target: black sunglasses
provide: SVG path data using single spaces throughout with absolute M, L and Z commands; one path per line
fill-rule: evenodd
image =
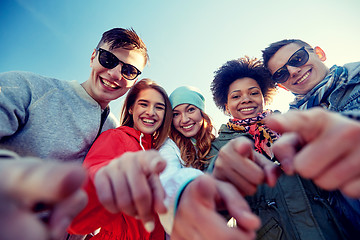
M 303 47 L 298 50 L 290 57 L 285 65 L 277 70 L 272 76 L 273 81 L 277 82 L 278 83 L 283 83 L 287 81 L 290 75 L 290 74 L 286 66 L 288 65 L 291 66 L 295 67 L 299 67 L 303 65 L 307 62 L 309 58 L 309 54 L 305 49 L 305 47 Z
M 115 67 L 120 63 L 122 64 L 121 70 L 121 74 L 125 79 L 130 80 L 134 80 L 137 76 L 141 74 L 141 70 L 140 72 L 135 66 L 128 64 L 127 64 L 120 60 L 112 53 L 108 51 L 101 48 L 97 48 L 98 54 L 99 52 L 98 59 L 99 61 L 102 66 L 109 69 L 113 69 Z

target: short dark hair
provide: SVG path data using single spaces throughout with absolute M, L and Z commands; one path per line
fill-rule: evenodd
M 143 54 L 145 58 L 145 63 L 147 63 L 149 59 L 149 57 L 147 52 L 147 48 L 145 44 L 142 40 L 137 34 L 134 30 L 133 28 L 126 29 L 122 28 L 113 28 L 103 33 L 102 37 L 97 46 L 97 48 L 101 47 L 104 43 L 109 43 L 110 47 L 110 50 L 118 48 L 123 48 L 131 50 L 136 49 L 143 53 Z
M 214 72 L 215 76 L 211 84 L 211 90 L 213 95 L 213 99 L 217 107 L 221 109 L 224 112 L 226 112 L 227 97 L 230 85 L 238 79 L 244 78 L 246 77 L 254 79 L 259 85 L 264 98 L 266 104 L 271 102 L 273 94 L 277 91 L 274 83 L 271 79 L 270 73 L 263 65 L 261 61 L 256 58 L 250 59 L 249 57 L 245 56 L 246 57 L 233 60 L 227 62 L 217 70 Z
M 285 40 L 278 41 L 271 44 L 266 48 L 263 51 L 262 49 L 262 54 L 263 62 L 265 67 L 268 68 L 268 63 L 271 57 L 281 48 L 289 44 L 294 43 L 302 47 L 304 46 L 308 48 L 308 50 L 313 50 L 313 48 L 307 43 L 301 40 L 297 39 L 283 39 Z

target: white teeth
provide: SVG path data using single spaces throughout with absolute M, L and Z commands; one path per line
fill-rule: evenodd
M 300 84 L 302 82 L 309 76 L 310 72 L 307 72 L 301 79 L 296 82 L 296 84 Z
M 190 128 L 195 124 L 191 124 L 193 125 L 183 126 L 184 129 L 189 129 Z
M 251 111 L 255 109 L 254 107 L 250 108 L 245 108 L 240 110 L 241 112 L 246 111 Z
M 152 124 L 156 121 L 148 119 L 143 119 L 143 122 L 147 123 Z
M 108 87 L 113 88 L 118 88 L 119 87 L 116 82 L 111 82 L 105 79 L 102 79 L 103 84 Z

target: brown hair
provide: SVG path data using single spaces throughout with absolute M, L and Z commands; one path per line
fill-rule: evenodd
M 128 29 L 120 28 L 113 28 L 103 33 L 102 37 L 97 46 L 97 48 L 101 47 L 104 43 L 109 43 L 110 50 L 118 48 L 122 48 L 130 50 L 136 49 L 140 51 L 143 55 L 145 58 L 145 64 L 149 61 L 149 57 L 147 52 L 147 48 L 145 44 L 142 40 L 132 28 Z
M 163 88 L 153 81 L 149 79 L 142 79 L 135 84 L 129 91 L 125 99 L 121 113 L 121 117 L 120 122 L 122 126 L 134 127 L 133 116 L 129 112 L 130 109 L 136 101 L 139 94 L 142 90 L 149 89 L 153 89 L 157 91 L 161 94 L 164 99 L 165 103 L 165 113 L 163 121 L 161 125 L 153 134 L 153 148 L 159 149 L 160 147 L 168 137 L 172 120 L 172 113 L 171 104 L 169 100 L 168 96 L 166 92 Z

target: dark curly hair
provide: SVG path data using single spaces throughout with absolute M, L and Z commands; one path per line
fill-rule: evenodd
M 259 85 L 262 93 L 264 97 L 265 104 L 269 104 L 272 100 L 272 98 L 276 91 L 275 83 L 271 79 L 271 75 L 269 71 L 264 67 L 261 61 L 256 58 L 250 59 L 247 55 L 245 57 L 233 60 L 227 62 L 217 70 L 214 72 L 215 74 L 214 78 L 211 84 L 211 90 L 213 95 L 213 99 L 217 107 L 221 109 L 225 114 L 229 87 L 232 83 L 237 80 L 246 77 L 254 79 Z

